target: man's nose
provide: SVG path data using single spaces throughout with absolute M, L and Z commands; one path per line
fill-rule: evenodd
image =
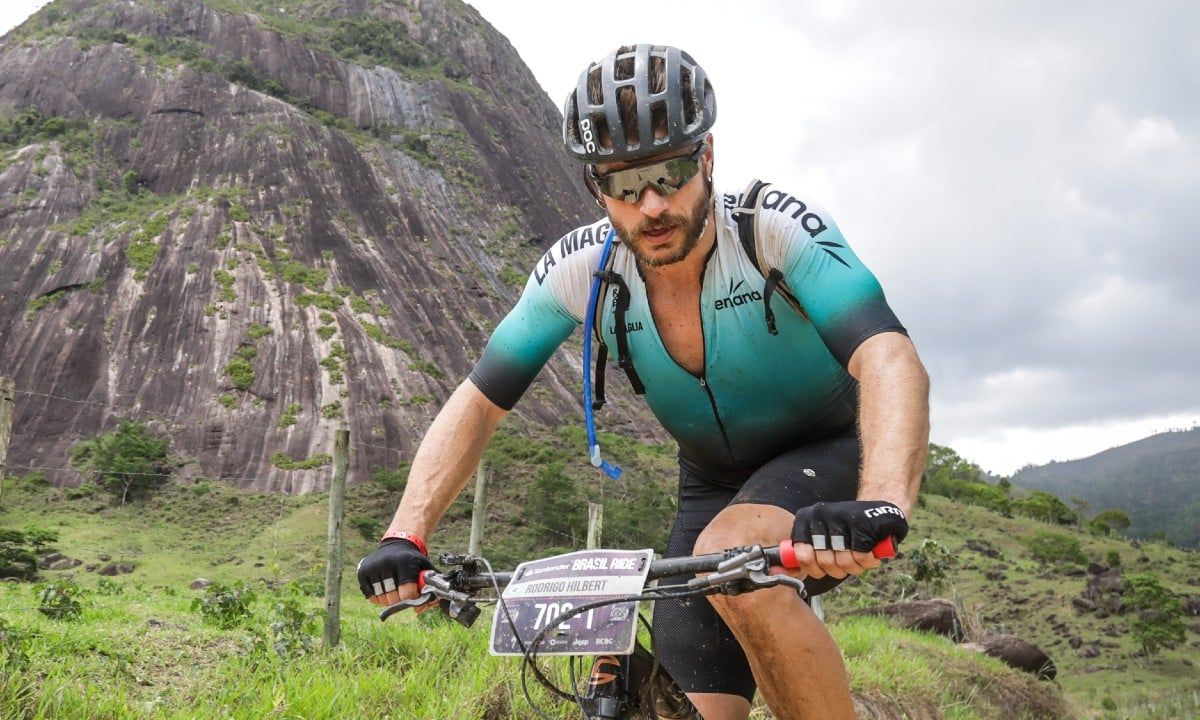
M 665 197 L 661 195 L 652 188 L 648 187 L 644 189 L 638 202 L 640 212 L 644 215 L 655 218 L 662 214 L 668 207 L 668 203 Z

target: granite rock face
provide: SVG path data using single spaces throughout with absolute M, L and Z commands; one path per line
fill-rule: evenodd
M 42 466 L 55 483 L 79 482 L 66 466 L 70 446 L 128 418 L 150 421 L 205 475 L 257 490 L 304 492 L 324 487 L 330 474 L 319 465 L 340 425 L 352 429 L 352 482 L 409 459 L 426 425 L 477 358 L 491 330 L 511 305 L 541 252 L 563 233 L 593 219 L 595 208 L 559 143 L 559 115 L 511 46 L 470 7 L 456 0 L 325 3 L 297 1 L 58 0 L 0 40 L 0 119 L 26 118 L 26 130 L 0 139 L 0 376 L 13 377 L 19 393 L 8 462 L 11 473 Z M 569 348 L 558 354 L 515 411 L 528 420 L 557 424 L 578 422 L 579 356 Z M 351 30 L 361 39 L 386 31 L 405 42 L 411 56 L 376 58 L 345 44 Z M 613 430 L 644 429 L 641 405 L 616 393 L 605 423 Z

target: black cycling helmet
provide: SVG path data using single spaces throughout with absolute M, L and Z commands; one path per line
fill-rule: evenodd
M 694 144 L 704 139 L 716 118 L 715 96 L 705 72 L 686 52 L 671 46 L 641 44 L 620 48 L 587 68 L 579 77 L 576 90 L 567 98 L 564 109 L 563 139 L 566 149 L 577 160 L 592 164 L 632 161 Z M 623 98 L 627 105 L 625 122 L 619 103 Z M 598 77 L 589 92 L 589 80 L 594 74 Z M 633 118 L 631 108 L 637 111 Z

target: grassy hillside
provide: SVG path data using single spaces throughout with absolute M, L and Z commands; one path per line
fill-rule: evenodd
M 10 480 L 0 510 L 0 527 L 38 526 L 58 532 L 57 550 L 86 564 L 71 570 L 41 572 L 45 580 L 73 576 L 81 589 L 82 616 L 76 621 L 53 620 L 37 612 L 38 590 L 28 583 L 0 583 L 0 617 L 7 623 L 0 663 L 0 718 L 85 717 L 126 718 L 258 717 L 533 718 L 521 694 L 517 662 L 486 655 L 486 621 L 468 631 L 430 614 L 383 625 L 357 596 L 352 565 L 373 546 L 374 527 L 391 515 L 405 476 L 402 468 L 352 486 L 348 500 L 343 645 L 335 652 L 280 657 L 271 644 L 297 639 L 305 614 L 322 610 L 321 598 L 311 595 L 322 577 L 326 526 L 326 497 L 250 494 L 213 483 L 168 486 L 149 498 L 120 508 L 106 497 Z M 1088 579 L 1067 567 L 1041 567 L 1022 542 L 1047 525 L 929 496 L 917 517 L 905 556 L 866 581 L 851 583 L 827 599 L 832 629 L 844 651 L 864 717 L 1008 718 L 1013 717 L 1186 717 L 1195 712 L 1197 634 L 1191 633 L 1185 646 L 1151 659 L 1139 657 L 1123 615 L 1100 620 L 1075 612 L 1070 603 Z M 608 543 L 659 545 L 666 528 L 650 520 L 670 511 L 673 464 L 669 447 L 646 447 L 608 437 L 607 451 L 626 465 L 631 483 L 613 484 L 584 469 L 575 430 L 559 430 L 533 439 L 514 433 L 500 436 L 489 453 L 493 468 L 486 553 L 500 562 L 583 543 L 578 508 L 588 500 L 605 501 Z M 974 629 L 1001 629 L 1021 635 L 1047 649 L 1059 667 L 1058 689 L 932 636 L 895 630 L 878 620 L 844 617 L 846 611 L 873 602 L 932 591 L 903 577 L 914 573 L 911 551 L 932 536 L 956 557 L 944 595 L 957 598 Z M 1127 567 L 1153 569 L 1177 592 L 1197 591 L 1184 581 L 1200 576 L 1200 559 L 1167 547 L 1080 535 L 1085 555 L 1099 560 L 1115 549 Z M 245 580 L 258 594 L 248 618 L 225 630 L 207 623 L 192 603 L 204 594 L 187 586 L 199 576 L 227 584 Z M 470 513 L 468 488 L 433 541 L 434 551 L 465 548 Z M 125 561 L 135 565 L 133 573 L 107 578 L 85 571 L 86 565 Z M 1104 643 L 1100 657 L 1080 659 L 1068 643 L 1075 635 L 1087 644 Z M 971 539 L 1000 554 L 995 559 L 964 547 Z M 569 708 L 557 706 L 550 717 L 571 717 Z
M 1079 460 L 1025 468 L 1012 477 L 1013 484 L 1052 492 L 1064 498 L 1077 497 L 1089 503 L 1093 512 L 1117 507 L 1127 512 L 1132 522 L 1126 534 L 1134 537 L 1158 537 L 1178 545 L 1200 549 L 1200 427 L 1191 430 L 1162 433 Z

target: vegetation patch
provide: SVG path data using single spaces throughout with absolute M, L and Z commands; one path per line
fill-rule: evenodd
M 169 475 L 168 450 L 171 442 L 154 434 L 143 422 L 122 421 L 115 430 L 75 444 L 70 451 L 70 465 L 80 471 L 92 475 L 90 479 L 119 497 L 123 506 L 132 494 L 146 492 L 163 484 Z
M 302 409 L 300 404 L 292 402 L 286 406 L 281 414 L 278 424 L 278 428 L 285 428 L 296 424 L 296 415 L 300 414 Z
M 411 343 L 386 333 L 379 325 L 369 322 L 363 322 L 362 326 L 365 333 L 374 341 L 389 348 L 404 351 L 409 357 L 410 365 L 416 370 L 432 377 L 440 379 L 446 376 L 435 364 L 420 357 Z
M 39 311 L 56 303 L 68 293 L 66 289 L 61 289 L 38 297 L 30 301 L 25 316 L 25 321 L 30 321 Z
M 233 287 L 236 278 L 231 274 L 220 269 L 213 270 L 213 278 L 217 282 L 219 289 L 218 296 L 221 301 L 228 302 L 236 301 L 237 295 Z
M 236 356 L 230 359 L 225 371 L 236 389 L 243 391 L 248 390 L 253 383 L 255 377 L 253 364 L 246 358 L 240 356 Z
M 86 119 L 55 116 L 45 117 L 37 108 L 29 107 L 13 115 L 0 115 L 0 150 L 9 150 L 47 141 L 60 141 L 72 150 L 87 149 L 90 145 L 90 125 Z
M 313 268 L 296 261 L 288 260 L 277 265 L 279 275 L 284 281 L 302 285 L 314 291 L 318 291 L 326 284 L 328 277 L 328 271 L 321 268 Z
M 129 265 L 135 269 L 134 278 L 139 280 L 144 279 L 147 273 L 155 262 L 159 249 L 158 237 L 162 235 L 169 223 L 170 219 L 166 214 L 160 214 L 152 217 L 146 222 L 142 229 L 135 234 L 126 249 L 126 259 Z
M 313 306 L 326 310 L 339 310 L 343 304 L 343 300 L 336 295 L 322 292 L 314 294 L 301 294 L 296 297 L 296 304 L 302 307 Z
M 271 464 L 279 469 L 288 470 L 306 470 L 315 469 L 330 464 L 332 460 L 332 456 L 327 453 L 319 453 L 309 458 L 302 460 L 297 460 L 289 456 L 285 453 L 280 452 L 271 455 Z

